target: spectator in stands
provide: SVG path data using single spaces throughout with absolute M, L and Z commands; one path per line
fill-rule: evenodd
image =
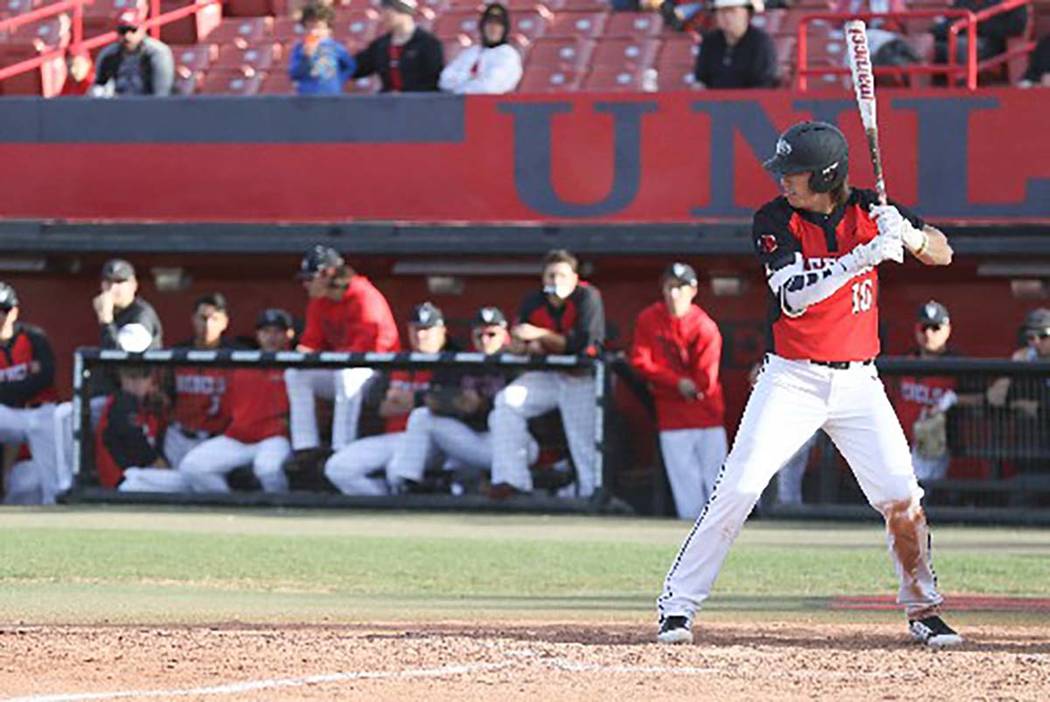
M 42 329 L 19 321 L 20 306 L 15 289 L 6 283 L 0 283 L 0 398 L 0 440 L 6 448 L 3 465 L 3 503 L 8 504 L 37 504 L 53 502 L 57 468 L 54 464 L 54 432 L 52 418 L 57 395 L 54 385 L 55 359 L 48 337 Z
M 94 64 L 89 52 L 81 50 L 76 52 L 70 51 L 67 60 L 67 73 L 60 96 L 81 96 L 87 94 L 94 82 Z
M 563 425 L 576 472 L 577 495 L 589 499 L 595 490 L 595 378 L 589 371 L 534 371 L 523 374 L 498 394 L 489 421 L 493 444 L 492 486 L 490 497 L 503 499 L 517 492 L 531 492 L 533 486 L 528 457 L 529 437 L 527 420 L 558 408 L 561 413 Z M 511 347 L 515 352 L 539 355 L 555 354 L 596 355 L 604 343 L 605 321 L 603 302 L 598 289 L 580 280 L 578 261 L 569 251 L 559 249 L 548 252 L 543 259 L 541 287 L 523 300 L 516 325 L 511 328 Z
M 867 34 L 873 66 L 901 66 L 914 64 L 920 62 L 921 58 L 915 50 L 903 37 L 904 26 L 896 19 L 873 18 L 867 22 Z M 906 12 L 908 8 L 905 0 L 828 0 L 829 7 L 833 12 L 848 14 Z M 878 76 L 879 84 L 885 83 L 898 85 L 902 82 L 897 76 Z
M 161 323 L 152 306 L 137 295 L 138 285 L 135 270 L 131 263 L 122 259 L 112 259 L 104 264 L 101 276 L 101 291 L 93 300 L 93 305 L 100 327 L 102 348 L 136 352 L 159 348 L 163 345 Z
M 1042 38 L 1030 55 L 1028 67 L 1020 83 L 1020 87 L 1031 87 L 1035 86 L 1050 87 L 1050 36 Z
M 282 371 L 277 368 L 236 368 L 230 375 L 229 401 L 231 408 L 231 420 L 222 435 L 204 441 L 189 452 L 179 467 L 195 492 L 230 492 L 227 475 L 240 466 L 249 463 L 264 492 L 280 493 L 288 490 L 288 482 L 281 466 L 291 452 L 288 436 L 288 400 Z M 261 351 L 272 353 L 288 350 L 294 335 L 293 321 L 290 314 L 280 309 L 265 309 L 256 321 L 256 338 Z
M 170 48 L 159 40 L 148 37 L 137 10 L 125 10 L 119 17 L 116 30 L 121 39 L 102 50 L 97 59 L 97 73 L 90 94 L 96 97 L 131 96 L 167 96 L 171 94 L 174 80 L 174 59 Z
M 1050 359 L 1050 308 L 1038 308 L 1027 314 L 1021 331 L 1025 341 L 1025 346 L 1015 351 L 1011 356 L 1011 360 L 1027 362 Z M 994 406 L 1007 406 L 1032 413 L 1033 405 L 1023 402 L 1015 406 L 1010 400 L 1016 395 L 1012 391 L 1013 382 L 1008 378 L 1000 378 L 991 385 L 987 392 L 987 400 Z
M 657 7 L 666 26 L 677 31 L 685 31 L 691 27 L 694 19 L 698 17 L 704 8 L 704 3 L 691 0 L 665 0 Z M 641 9 L 647 9 L 649 2 L 639 2 Z
M 977 60 L 981 61 L 1005 52 L 1008 38 L 1020 36 L 1026 27 L 1027 19 L 1027 7 L 1022 5 L 1012 10 L 991 17 L 982 21 L 977 24 Z M 939 63 L 947 63 L 948 53 L 948 29 L 960 18 L 945 18 L 931 29 L 935 39 L 935 60 Z M 1003 0 L 953 0 L 951 7 L 955 9 L 968 10 L 975 13 L 1000 5 Z M 965 31 L 959 31 L 958 38 L 956 60 L 957 64 L 966 65 L 968 51 L 968 43 Z
M 228 369 L 211 366 L 177 366 L 174 370 L 174 417 L 165 435 L 164 454 L 173 467 L 179 468 L 183 459 L 195 446 L 223 432 L 230 420 L 227 396 Z M 230 347 L 224 336 L 229 324 L 228 308 L 225 296 L 216 292 L 201 296 L 195 301 L 191 321 L 194 332 L 193 338 L 174 346 L 178 349 L 213 350 Z
M 312 3 L 303 9 L 300 21 L 303 28 L 304 39 L 294 46 L 289 65 L 289 75 L 294 82 L 298 95 L 337 95 L 342 93 L 343 86 L 353 74 L 356 67 L 355 61 L 344 46 L 331 37 L 331 26 L 334 21 L 334 11 L 328 6 Z
M 181 492 L 189 489 L 184 474 L 171 468 L 161 451 L 166 423 L 164 404 L 154 371 L 144 366 L 123 366 L 117 372 L 120 388 L 109 397 L 95 431 L 95 456 L 97 475 L 101 486 L 129 492 Z
M 359 274 L 333 248 L 317 245 L 308 250 L 301 261 L 299 275 L 309 298 L 304 329 L 297 348 L 300 352 L 388 352 L 401 350 L 398 329 L 386 299 L 367 277 Z M 338 450 L 356 438 L 363 389 L 373 376 L 373 368 L 354 367 L 339 370 L 290 368 L 285 372 L 290 408 L 290 429 L 294 452 L 286 467 L 287 472 L 319 476 L 322 463 L 331 452 L 321 447 L 315 404 L 316 396 L 334 400 L 331 439 L 332 450 Z
M 645 308 L 637 318 L 629 361 L 647 381 L 656 405 L 661 452 L 679 517 L 685 519 L 696 519 L 707 502 L 727 453 L 727 440 L 724 424 L 724 399 L 719 374 L 722 340 L 717 324 L 694 302 L 699 290 L 696 271 L 686 263 L 675 262 L 665 270 L 660 281 L 662 299 Z
M 409 486 L 394 478 L 390 470 L 392 460 L 406 438 L 406 430 L 410 415 L 415 408 L 422 406 L 428 392 L 433 373 L 431 369 L 415 367 L 409 369 L 388 371 L 369 387 L 365 406 L 374 407 L 385 424 L 385 433 L 359 439 L 345 446 L 328 459 L 325 468 L 325 475 L 342 493 L 352 495 L 385 495 L 391 492 L 401 492 Z M 429 301 L 414 307 L 407 324 L 407 333 L 411 350 L 418 353 L 433 354 L 448 349 L 447 331 L 442 311 Z M 423 457 L 424 466 L 430 465 L 439 457 L 434 450 Z
M 358 78 L 378 74 L 381 81 L 381 92 L 414 92 L 437 91 L 439 80 L 444 63 L 442 46 L 439 40 L 430 33 L 417 26 L 414 17 L 418 7 L 417 0 L 382 0 L 382 18 L 387 32 L 370 43 L 367 47 L 356 54 L 356 68 L 353 77 Z
M 439 371 L 432 380 L 423 405 L 413 410 L 409 416 L 404 439 L 395 453 L 388 470 L 392 482 L 406 484 L 422 482 L 428 460 L 437 452 L 445 459 L 445 467 L 462 473 L 455 484 L 478 483 L 482 472 L 490 469 L 492 462 L 492 443 L 487 421 L 497 394 L 507 384 L 507 372 L 497 367 L 471 367 Z M 510 341 L 508 322 L 498 307 L 481 307 L 472 323 L 471 336 L 473 351 L 489 355 L 498 354 L 506 349 Z M 539 453 L 538 445 L 530 438 L 528 463 L 534 463 Z
M 715 0 L 712 4 L 717 29 L 705 34 L 697 58 L 694 74 L 697 88 L 724 89 L 761 88 L 776 87 L 777 81 L 776 52 L 772 38 L 762 30 L 751 25 L 751 19 L 756 11 L 760 12 L 763 8 L 762 0 Z
M 507 42 L 511 24 L 508 11 L 502 4 L 493 3 L 485 6 L 479 21 L 480 44 L 471 46 L 464 50 L 442 71 L 439 84 L 443 91 L 459 94 L 501 94 L 514 91 L 521 78 L 523 70 L 521 56 L 517 49 Z

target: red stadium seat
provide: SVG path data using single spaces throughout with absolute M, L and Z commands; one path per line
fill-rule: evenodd
M 259 94 L 291 95 L 296 93 L 295 85 L 285 70 L 279 70 L 275 69 L 269 72 L 263 80 L 259 88 Z
M 695 65 L 696 59 L 699 52 L 699 44 L 688 37 L 665 39 L 661 45 L 657 60 L 658 65 Z
M 608 16 L 606 13 L 594 12 L 558 12 L 548 24 L 544 36 L 548 38 L 595 38 L 602 35 L 605 23 Z
M 606 0 L 563 0 L 560 10 L 583 12 L 608 12 L 612 10 L 611 4 Z
M 544 35 L 549 22 L 554 16 L 551 12 L 544 7 L 537 9 L 511 13 L 511 34 L 525 39 L 530 43 Z
M 294 43 L 302 39 L 303 33 L 303 28 L 298 19 L 281 17 L 275 19 L 273 27 L 273 37 L 275 41 L 283 44 Z
M 612 69 L 637 68 L 647 68 L 654 65 L 659 48 L 659 41 L 652 39 L 640 39 L 613 38 L 599 40 L 591 57 L 590 62 L 592 66 Z
M 578 90 L 585 72 L 574 70 L 565 70 L 555 67 L 531 66 L 526 70 L 516 92 L 523 93 L 569 92 Z
M 275 15 L 279 13 L 272 0 L 225 0 L 223 5 L 226 16 L 237 17 L 257 17 Z
M 691 89 L 695 83 L 694 74 L 694 65 L 690 64 L 670 64 L 664 65 L 662 63 L 658 70 L 657 81 L 659 91 L 671 91 Z
M 459 38 L 443 42 L 443 48 L 445 64 L 447 65 L 453 61 L 463 50 L 473 45 L 473 42 L 463 35 Z
M 433 33 L 440 39 L 444 41 L 453 39 L 462 34 L 472 38 L 478 37 L 478 13 L 473 11 L 465 12 L 451 12 L 437 18 L 433 26 Z
M 4 43 L 11 47 L 18 46 L 31 47 L 41 53 L 57 48 L 68 46 L 71 38 L 71 21 L 64 15 L 21 26 L 7 35 Z
M 762 13 L 758 13 L 753 16 L 751 21 L 752 25 L 763 30 L 770 35 L 774 35 L 778 34 L 781 26 L 784 22 L 785 17 L 788 11 L 784 9 L 772 9 Z
M 218 57 L 211 67 L 214 70 L 224 70 L 229 71 L 249 67 L 256 72 L 268 72 L 275 64 L 279 64 L 281 56 L 281 45 L 270 42 L 243 48 L 231 44 L 223 46 L 219 49 Z
M 373 7 L 347 12 L 340 11 L 337 15 L 333 29 L 333 38 L 345 44 L 350 51 L 354 51 L 365 46 L 375 38 L 380 32 L 380 15 Z
M 222 22 L 222 5 L 209 5 L 195 15 L 189 15 L 161 26 L 161 40 L 170 45 L 185 45 L 197 43 L 210 33 Z M 165 13 L 194 3 L 202 4 L 204 0 L 161 0 L 161 12 Z
M 543 38 L 536 41 L 530 49 L 528 59 L 528 67 L 540 67 L 553 70 L 568 71 L 578 71 L 587 66 L 591 55 L 594 50 L 594 41 L 579 39 L 553 39 Z
M 195 94 L 198 90 L 199 86 L 203 79 L 203 73 L 198 71 L 192 71 L 183 66 L 176 68 L 172 92 L 173 95 L 189 96 Z
M 177 71 L 185 71 L 189 73 L 196 73 L 206 71 L 218 55 L 218 46 L 207 44 L 198 44 L 187 46 L 171 46 L 175 64 Z
M 250 69 L 245 71 L 237 70 L 232 71 L 220 70 L 212 70 L 206 76 L 198 91 L 201 94 L 255 95 L 258 91 L 265 74 L 256 73 Z
M 209 42 L 218 44 L 237 43 L 244 46 L 260 43 L 273 37 L 273 30 L 274 18 L 270 17 L 261 18 L 241 18 L 225 19 L 206 37 Z
M 645 69 L 632 69 L 620 70 L 599 68 L 592 71 L 583 81 L 582 90 L 592 92 L 642 92 L 646 90 L 655 91 L 657 85 L 654 74 L 651 78 L 647 78 Z
M 654 37 L 661 34 L 663 27 L 663 21 L 659 15 L 655 13 L 614 12 L 606 21 L 603 34 L 606 37 L 628 37 L 637 38 L 650 36 Z

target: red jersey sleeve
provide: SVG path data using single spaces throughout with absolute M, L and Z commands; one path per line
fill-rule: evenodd
M 694 373 L 694 380 L 699 391 L 706 393 L 708 389 L 718 386 L 719 380 L 719 367 L 722 349 L 722 338 L 717 325 L 711 318 L 705 315 L 702 319 L 699 333 L 696 340 L 696 347 L 693 355 L 695 360 Z
M 354 322 L 348 332 L 346 339 L 346 350 L 358 352 L 387 352 L 400 350 L 400 341 L 397 326 L 385 297 L 371 283 L 364 283 L 357 287 L 355 293 L 357 310 L 359 317 Z
M 652 308 L 648 308 L 641 313 L 636 322 L 630 355 L 630 363 L 646 380 L 654 385 L 659 386 L 672 390 L 676 389 L 680 376 L 668 367 L 660 362 L 662 355 L 658 353 L 656 348 L 658 319 Z
M 311 299 L 307 305 L 305 325 L 304 330 L 299 341 L 299 345 L 314 351 L 328 350 L 323 348 L 324 344 L 324 340 L 321 321 L 322 315 L 320 308 L 320 301 L 316 299 Z

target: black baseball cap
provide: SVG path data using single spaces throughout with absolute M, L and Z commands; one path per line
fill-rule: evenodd
M 1031 311 L 1026 315 L 1024 326 L 1026 332 L 1050 332 L 1050 309 L 1046 308 L 1038 308 Z
M 414 306 L 408 320 L 409 323 L 415 325 L 425 328 L 441 326 L 445 325 L 443 314 L 441 310 L 431 302 L 427 301 L 415 306 Z
M 17 294 L 14 288 L 10 285 L 6 283 L 0 282 L 0 309 L 9 310 L 19 305 Z
M 683 262 L 674 262 L 665 269 L 662 279 L 665 281 L 669 280 L 673 280 L 682 285 L 698 286 L 698 278 L 695 269 L 691 266 Z
M 479 309 L 472 321 L 472 327 L 499 326 L 504 328 L 508 326 L 507 320 L 504 314 L 498 307 L 492 306 L 486 306 Z
M 950 316 L 946 307 L 942 304 L 934 300 L 930 300 L 919 307 L 917 320 L 920 325 L 924 325 L 939 326 L 944 324 L 950 322 Z
M 135 270 L 132 264 L 126 260 L 117 258 L 111 259 L 104 264 L 101 273 L 101 279 L 116 282 L 122 282 L 136 277 Z
M 319 244 L 311 247 L 303 256 L 297 277 L 302 280 L 308 280 L 313 278 L 324 268 L 344 266 L 345 262 L 342 256 L 333 248 Z
M 294 328 L 293 320 L 290 314 L 283 309 L 275 308 L 268 308 L 259 313 L 256 323 L 256 329 L 272 326 L 279 327 L 286 330 Z

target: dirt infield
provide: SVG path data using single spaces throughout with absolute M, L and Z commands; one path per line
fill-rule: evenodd
M 952 651 L 932 651 L 909 642 L 900 624 L 701 624 L 696 645 L 671 647 L 653 645 L 650 626 L 488 621 L 479 626 L 461 623 L 352 626 L 268 626 L 224 625 L 208 627 L 38 626 L 0 628 L 0 699 L 46 700 L 167 699 L 216 700 L 535 700 L 775 700 L 852 699 L 1050 700 L 1050 632 L 1044 627 L 965 627 L 968 643 Z

